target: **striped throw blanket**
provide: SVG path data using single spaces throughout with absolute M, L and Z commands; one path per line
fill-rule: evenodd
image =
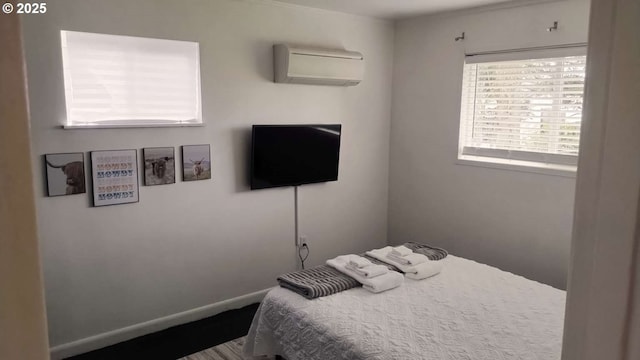
M 441 248 L 433 247 L 423 244 L 412 242 L 408 242 L 402 245 L 410 249 L 415 253 L 422 254 L 426 256 L 431 260 L 439 260 L 443 259 L 448 255 L 447 251 Z
M 326 296 L 357 287 L 362 285 L 354 279 L 327 265 L 321 265 L 316 267 L 308 269 L 287 273 L 279 276 L 277 280 L 280 286 L 290 290 L 310 299 Z M 433 260 L 439 260 L 445 258 L 448 254 L 446 250 L 412 242 L 403 244 L 416 253 L 422 254 Z M 367 256 L 365 257 L 373 263 L 387 266 L 390 270 L 394 271 L 401 272 L 398 268 L 390 264 L 385 263 L 372 257 Z M 362 253 L 360 256 L 366 256 Z
M 280 286 L 295 292 L 309 299 L 312 299 L 329 295 L 360 286 L 362 285 L 354 279 L 327 265 L 321 265 L 316 267 L 284 274 L 279 276 L 277 280 Z

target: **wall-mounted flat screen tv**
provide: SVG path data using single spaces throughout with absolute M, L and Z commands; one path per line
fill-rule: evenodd
M 251 189 L 261 189 L 274 187 L 293 186 L 321 182 L 334 181 L 338 180 L 338 171 L 341 129 L 341 124 L 333 125 L 254 125 L 252 131 L 251 178 Z

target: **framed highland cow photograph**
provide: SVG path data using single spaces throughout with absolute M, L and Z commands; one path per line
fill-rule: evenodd
M 182 161 L 183 181 L 191 181 L 211 179 L 210 145 L 207 144 L 203 145 L 186 145 L 182 146 Z
M 86 193 L 84 153 L 58 153 L 54 154 L 44 154 L 46 171 L 47 195 L 51 197 Z
M 172 147 L 153 147 L 151 148 L 143 148 L 144 174 L 144 183 L 146 186 L 170 184 L 175 183 L 175 149 Z

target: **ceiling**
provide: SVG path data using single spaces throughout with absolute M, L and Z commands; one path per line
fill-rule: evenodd
M 279 2 L 286 3 L 310 7 L 381 18 L 390 19 L 396 19 L 427 14 L 446 11 L 462 9 L 501 3 L 518 2 L 518 0 L 273 0 Z

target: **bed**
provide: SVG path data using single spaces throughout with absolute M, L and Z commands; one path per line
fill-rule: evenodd
M 439 275 L 420 281 L 406 279 L 402 286 L 383 293 L 373 294 L 362 288 L 355 288 L 332 295 L 310 300 L 284 288 L 274 288 L 266 295 L 255 316 L 248 334 L 244 350 L 246 356 L 280 355 L 288 360 L 413 360 L 417 359 L 452 360 L 501 360 L 505 359 L 540 360 L 560 360 L 564 314 L 565 292 L 477 262 L 450 255 L 444 259 L 444 270 Z

